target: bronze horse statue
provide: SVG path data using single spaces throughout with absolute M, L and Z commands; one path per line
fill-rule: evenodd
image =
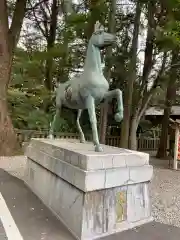
M 78 110 L 77 119 L 77 125 L 80 135 L 80 142 L 85 143 L 85 138 L 80 123 L 80 118 L 83 110 L 86 109 L 88 110 L 89 117 L 92 129 L 93 140 L 95 147 L 95 151 L 99 152 L 104 151 L 100 145 L 97 127 L 97 122 L 95 109 L 95 105 L 103 101 L 109 101 L 116 97 L 117 101 L 117 112 L 115 115 L 115 120 L 120 123 L 123 118 L 123 108 L 122 91 L 119 89 L 109 91 L 109 84 L 105 77 L 104 77 L 101 65 L 101 59 L 100 50 L 115 43 L 116 39 L 115 35 L 105 32 L 103 27 L 101 27 L 99 21 L 95 25 L 94 32 L 91 37 L 88 44 L 87 54 L 84 66 L 84 70 L 81 75 L 70 80 L 58 86 L 56 92 L 56 113 L 52 122 L 49 136 L 52 140 L 54 137 L 54 126 L 57 118 L 60 114 L 62 106 Z

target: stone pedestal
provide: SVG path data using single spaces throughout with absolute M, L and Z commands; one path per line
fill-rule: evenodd
M 94 152 L 94 146 L 90 143 L 82 144 L 73 140 L 65 140 L 57 139 L 53 140 L 45 139 L 32 139 L 26 151 L 26 154 L 28 158 L 26 171 L 25 180 L 28 185 L 35 193 L 67 227 L 77 239 L 95 239 L 131 228 L 152 221 L 148 185 L 153 173 L 153 168 L 149 164 L 149 155 L 144 153 L 107 146 L 103 146 L 104 152 L 100 153 Z

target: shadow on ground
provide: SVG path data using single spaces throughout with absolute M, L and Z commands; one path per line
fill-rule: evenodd
M 24 239 L 25 240 L 42 240 L 40 239 L 49 240 L 75 240 L 71 235 L 64 227 L 44 205 L 28 188 L 22 181 L 12 176 L 5 171 L 0 168 L 0 191 L 3 196 L 10 211 L 14 219 L 16 224 Z

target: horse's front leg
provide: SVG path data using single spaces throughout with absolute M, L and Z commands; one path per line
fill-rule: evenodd
M 93 140 L 95 147 L 95 151 L 98 152 L 102 152 L 103 150 L 100 145 L 99 140 L 98 132 L 97 127 L 97 121 L 95 109 L 95 102 L 93 97 L 92 96 L 88 96 L 86 100 L 86 108 L 87 106 L 90 121 L 92 130 Z
M 80 118 L 82 114 L 82 109 L 80 109 L 78 110 L 77 119 L 77 127 L 79 131 L 80 135 L 80 141 L 81 143 L 85 143 L 85 138 L 84 134 L 82 130 L 82 128 L 80 124 Z
M 114 98 L 118 99 L 117 100 L 117 111 L 115 115 L 115 119 L 117 122 L 121 122 L 123 118 L 123 113 L 124 109 L 123 108 L 123 104 L 122 91 L 120 89 L 117 89 L 110 91 L 105 94 L 104 99 L 104 100 L 108 102 L 112 100 Z

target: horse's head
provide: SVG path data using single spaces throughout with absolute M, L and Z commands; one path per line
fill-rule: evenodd
M 116 40 L 116 36 L 113 34 L 112 34 L 105 32 L 104 28 L 101 26 L 99 22 L 96 22 L 94 32 L 91 38 L 91 43 L 95 46 L 101 49 L 102 48 L 112 45 Z

